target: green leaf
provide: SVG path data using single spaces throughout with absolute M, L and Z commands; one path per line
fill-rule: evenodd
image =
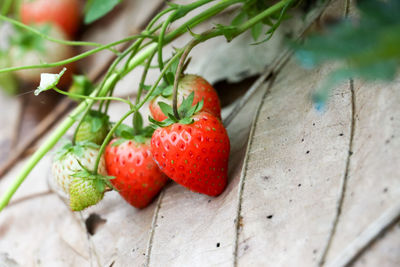
M 103 121 L 99 118 L 98 117 L 94 117 L 91 122 L 91 132 L 95 133 L 96 132 L 100 130 L 103 125 Z
M 133 123 L 134 129 L 136 132 L 140 132 L 142 130 L 143 124 L 143 119 L 141 114 L 139 113 L 141 112 L 137 112 L 134 114 L 134 118 Z
M 173 85 L 168 85 L 168 86 L 164 88 L 161 94 L 164 98 L 166 98 L 172 95 L 173 93 Z
M 246 19 L 247 16 L 245 12 L 242 11 L 232 20 L 231 25 L 234 26 L 238 26 L 244 23 Z
M 127 141 L 127 139 L 123 138 L 119 138 L 119 139 L 114 142 L 113 142 L 111 146 L 113 147 L 118 146 Z
M 133 129 L 130 127 L 124 124 L 120 124 L 115 131 L 115 135 L 118 137 L 122 137 L 133 136 Z M 128 137 L 127 139 L 129 139 Z
M 145 136 L 139 135 L 135 135 L 133 139 L 137 142 L 139 143 L 143 143 L 142 144 L 146 142 L 147 138 L 143 137 Z
M 166 120 L 159 122 L 161 121 L 158 121 L 154 120 L 150 115 L 148 118 L 149 120 L 152 124 L 149 126 L 155 129 L 159 127 L 165 127 L 170 125 L 176 122 L 174 121 L 176 120 L 171 120 L 170 118 L 164 119 Z
M 143 84 L 142 82 L 140 85 L 141 86 L 143 90 L 148 91 L 151 89 L 151 86 Z
M 175 76 L 175 72 L 167 72 L 165 75 L 167 81 L 169 85 L 173 85 L 174 83 Z
M 146 137 L 152 137 L 152 136 L 154 132 L 154 128 L 150 126 L 146 126 L 148 127 L 143 128 L 142 135 Z
M 189 117 L 186 117 L 182 119 L 178 122 L 180 123 L 183 124 L 187 124 L 185 125 L 193 123 L 194 121 L 193 119 Z
M 98 192 L 104 192 L 105 190 L 105 184 L 103 180 L 99 179 L 95 179 L 94 182 L 95 187 Z
M 173 110 L 172 107 L 167 104 L 163 102 L 158 102 L 158 104 L 162 112 L 163 112 L 168 118 L 169 114 L 173 114 Z
M 255 41 L 257 41 L 262 32 L 263 28 L 263 23 L 261 22 L 259 22 L 255 24 L 251 29 L 251 33 L 254 40 Z
M 109 13 L 115 6 L 121 2 L 121 0 L 90 0 L 92 1 L 88 1 L 86 6 L 85 7 L 85 11 L 86 13 L 84 19 L 84 23 L 87 24 L 91 23 Z
M 179 114 L 181 117 L 185 117 L 192 106 L 194 98 L 194 92 L 191 92 L 191 93 L 186 99 L 184 98 L 181 104 L 178 109 Z
M 329 61 L 334 61 L 342 64 L 329 74 L 325 82 L 313 97 L 314 102 L 320 105 L 324 104 L 329 94 L 329 90 L 339 82 L 351 78 L 361 78 L 365 80 L 382 80 L 389 81 L 394 79 L 396 72 L 400 65 L 400 15 L 400 1 L 394 0 L 381 1 L 377 0 L 365 0 L 359 2 L 360 18 L 356 21 L 345 20 L 331 28 L 324 34 L 315 35 L 306 40 L 304 44 L 295 44 L 296 56 L 301 62 L 304 67 L 311 68 Z

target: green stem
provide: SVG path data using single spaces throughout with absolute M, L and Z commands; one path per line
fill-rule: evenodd
M 52 63 L 39 64 L 35 65 L 25 66 L 16 67 L 12 67 L 0 69 L 0 73 L 10 72 L 15 71 L 26 69 L 47 68 L 48 68 L 65 65 L 79 60 L 111 47 L 128 41 L 142 37 L 141 35 L 134 35 L 112 43 L 105 45 L 100 46 L 102 47 L 95 48 L 86 52 L 80 54 L 71 58 L 64 60 Z
M 162 16 L 175 9 L 174 7 L 170 7 L 158 13 L 150 22 L 146 28 L 146 30 L 150 30 L 153 26 Z
M 0 14 L 0 19 L 11 23 L 18 27 L 22 28 L 39 36 L 52 42 L 73 46 L 85 46 L 102 47 L 103 45 L 98 43 L 92 42 L 72 41 L 65 40 L 59 39 L 54 38 L 43 33 L 37 29 L 29 26 L 11 18 L 1 15 Z M 116 50 L 111 48 L 108 48 L 109 50 L 118 55 L 119 51 Z
M 175 54 L 165 66 L 163 70 L 156 81 L 153 85 L 149 91 L 146 95 L 145 98 L 136 105 L 136 109 L 138 110 L 147 102 L 154 91 L 160 82 L 162 78 L 165 74 L 174 61 L 176 60 L 182 55 L 183 51 L 182 49 Z
M 238 27 L 237 31 L 233 36 L 233 38 L 241 34 L 259 22 L 273 14 L 285 7 L 287 5 L 292 3 L 297 0 L 282 0 L 274 5 L 273 5 L 257 15 L 253 17 Z
M 106 147 L 111 140 L 115 131 L 124 120 L 130 115 L 136 111 L 136 109 L 132 109 L 124 115 L 118 122 L 114 124 L 110 131 L 109 131 L 102 144 L 99 150 L 98 156 L 96 159 L 96 161 L 94 169 L 94 173 L 97 174 L 99 164 L 102 156 L 104 152 Z
M 141 79 L 139 86 L 139 87 L 135 103 L 136 106 L 140 101 L 141 95 L 143 90 L 143 86 L 145 83 L 145 82 L 147 75 L 148 71 L 150 67 L 151 62 L 155 54 L 155 50 L 151 55 L 147 61 L 147 62 L 144 68 Z
M 53 89 L 57 92 L 64 95 L 71 97 L 79 98 L 83 99 L 98 100 L 102 100 L 119 101 L 128 104 L 132 109 L 134 106 L 129 100 L 117 97 L 111 97 L 113 96 L 107 97 L 95 97 L 82 95 L 66 92 L 54 87 Z
M 143 87 L 145 84 L 145 82 L 150 65 L 153 58 L 155 54 L 155 52 L 153 52 L 149 58 L 148 58 L 142 74 L 141 80 L 139 84 L 138 92 L 136 97 L 135 104 L 136 106 L 140 102 L 141 94 L 142 96 Z M 136 120 L 138 115 L 138 111 L 134 113 L 133 120 L 133 126 L 136 124 L 134 123 Z M 136 127 L 133 127 L 134 135 L 138 134 L 139 129 L 136 129 Z
M 162 50 L 163 50 L 165 33 L 167 28 L 170 24 L 174 17 L 176 16 L 177 12 L 178 11 L 174 11 L 165 21 L 162 25 L 162 27 L 160 31 L 158 42 L 158 64 L 161 71 L 164 67 L 164 63 L 163 61 Z
M 187 31 L 187 28 L 192 28 L 200 23 L 217 14 L 221 12 L 228 7 L 234 4 L 243 2 L 243 0 L 221 0 L 215 5 L 211 7 L 205 11 L 197 15 L 190 19 L 174 30 L 165 36 L 165 42 L 166 44 L 170 42 L 178 36 L 179 36 Z
M 174 117 L 175 115 L 176 119 L 180 120 L 180 116 L 178 110 L 177 95 L 178 97 L 178 87 L 179 79 L 181 75 L 183 68 L 185 64 L 185 61 L 188 55 L 195 45 L 198 43 L 197 40 L 193 39 L 186 47 L 179 61 L 179 63 L 175 74 L 173 88 L 173 104 L 172 102 Z

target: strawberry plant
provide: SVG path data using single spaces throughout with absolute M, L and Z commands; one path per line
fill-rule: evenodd
M 108 44 L 102 44 L 62 40 L 24 24 L 12 18 L 1 15 L 0 19 L 9 22 L 21 30 L 54 43 L 70 46 L 77 45 L 92 46 L 90 50 L 69 58 L 59 58 L 44 63 L 7 67 L 0 70 L 0 74 L 30 69 L 61 68 L 106 49 L 116 54 L 116 58 L 109 67 L 102 81 L 89 90 L 82 82 L 68 92 L 60 91 L 57 86 L 64 78 L 65 69 L 59 73 L 42 73 L 36 95 L 50 89 L 77 99 L 82 99 L 80 103 L 58 126 L 31 157 L 9 188 L 0 198 L 0 210 L 6 206 L 15 192 L 33 168 L 53 147 L 72 126 L 76 131 L 62 158 L 55 158 L 54 176 L 58 184 L 69 197 L 72 210 L 80 210 L 99 201 L 107 190 L 115 189 L 133 206 L 141 208 L 146 206 L 163 187 L 168 177 L 193 191 L 213 196 L 221 194 L 226 187 L 230 145 L 227 133 L 221 121 L 221 106 L 215 90 L 201 77 L 184 73 L 189 53 L 196 45 L 221 35 L 229 41 L 250 30 L 256 43 L 268 41 L 283 20 L 288 18 L 288 11 L 301 1 L 293 0 L 268 1 L 250 0 L 199 0 L 186 4 L 171 3 L 153 18 L 142 32 Z M 397 56 L 398 38 L 391 38 L 398 27 L 398 14 L 382 7 L 383 3 L 377 5 L 378 14 L 374 16 L 375 24 L 345 25 L 344 35 L 337 34 L 338 40 L 354 41 L 354 50 L 360 54 L 342 51 L 340 46 L 331 47 L 329 42 L 316 38 L 299 47 L 300 56 L 313 63 L 325 60 L 320 51 L 332 49 L 331 58 L 348 59 L 351 63 L 350 73 L 380 75 L 372 66 L 376 60 L 375 47 L 380 54 L 388 57 Z M 115 85 L 129 73 L 140 66 L 144 66 L 136 100 L 124 99 L 113 96 Z M 236 18 L 228 25 L 219 24 L 202 33 L 195 33 L 191 30 L 197 25 L 228 9 L 239 8 Z M 85 20 L 89 23 L 101 17 L 121 1 L 92 0 L 87 2 Z M 355 34 L 362 40 L 365 27 L 373 26 L 378 32 L 388 25 L 392 25 L 388 35 L 376 33 L 377 39 L 364 50 L 358 50 Z M 109 124 L 107 114 L 110 101 L 119 101 L 127 104 L 130 109 L 115 122 Z M 185 33 L 190 33 L 193 39 L 166 57 L 164 47 Z M 153 117 L 149 119 L 156 131 L 143 126 L 139 113 L 146 102 L 150 102 L 150 109 Z M 147 73 L 153 61 L 157 62 L 159 77 L 150 85 L 146 84 Z M 392 77 L 393 66 L 399 62 L 387 59 L 391 66 L 386 67 L 385 77 Z M 125 43 L 129 44 L 124 51 L 116 51 L 113 47 Z M 133 127 L 127 127 L 122 124 L 128 117 L 132 117 Z M 188 19 L 187 14 L 198 8 L 202 11 Z M 103 173 L 105 155 L 108 174 Z M 367 61 L 362 60 L 361 54 L 368 54 Z M 81 148 L 81 142 L 90 148 Z M 392 1 L 386 1 L 398 8 Z

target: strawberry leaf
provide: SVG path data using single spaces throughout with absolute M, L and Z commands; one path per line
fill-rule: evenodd
M 94 181 L 95 187 L 98 192 L 104 192 L 105 190 L 105 185 L 104 181 L 99 179 L 95 179 Z
M 251 33 L 254 40 L 255 41 L 257 41 L 262 32 L 263 27 L 263 23 L 261 22 L 259 22 L 255 24 L 251 29 Z
M 127 139 L 123 138 L 119 138 L 119 139 L 115 141 L 110 145 L 113 147 L 118 146 L 127 141 Z
M 146 142 L 147 138 L 141 135 L 137 135 L 133 138 L 136 142 L 141 143 L 142 143 L 142 144 Z
M 152 124 L 150 126 L 155 129 L 159 127 L 165 127 L 170 125 L 176 122 L 175 120 L 171 120 L 170 118 L 164 119 L 166 120 L 159 122 L 161 121 L 154 120 L 150 115 L 148 118 L 149 120 Z
M 85 8 L 85 15 L 84 22 L 85 24 L 89 24 L 93 22 L 102 17 L 108 13 L 118 4 L 123 0 L 89 0 L 86 5 Z
M 244 23 L 246 19 L 246 17 L 247 17 L 245 12 L 241 11 L 240 13 L 236 15 L 236 17 L 232 20 L 231 25 L 234 26 L 238 26 Z
M 134 130 L 135 130 L 137 134 L 138 133 L 142 130 L 143 126 L 143 119 L 140 113 L 141 112 L 136 112 L 134 116 L 133 122 Z
M 178 109 L 179 115 L 182 117 L 186 117 L 187 114 L 189 110 L 192 106 L 194 98 L 194 92 L 191 92 L 191 93 L 186 99 L 184 98 L 181 104 Z
M 124 124 L 120 124 L 115 131 L 115 136 L 119 137 L 123 137 L 129 135 L 129 134 L 133 136 L 133 129 L 130 127 Z
M 158 102 L 158 104 L 162 112 L 163 112 L 168 118 L 169 114 L 173 114 L 174 113 L 172 107 L 167 104 L 163 102 Z
M 164 88 L 161 94 L 164 98 L 166 98 L 172 95 L 173 93 L 173 85 L 168 85 L 168 86 Z
M 194 121 L 193 119 L 189 117 L 186 117 L 182 119 L 179 121 L 179 123 L 184 124 L 190 124 L 194 122 Z

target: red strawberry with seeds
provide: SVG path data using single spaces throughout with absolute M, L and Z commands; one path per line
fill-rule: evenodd
M 221 118 L 221 108 L 219 99 L 216 90 L 203 78 L 199 76 L 195 75 L 185 75 L 179 80 L 178 91 L 178 107 L 182 102 L 183 98 L 188 97 L 194 91 L 194 100 L 192 104 L 193 106 L 202 100 L 204 101 L 202 112 L 203 110 L 212 114 L 218 118 Z M 150 103 L 149 107 L 152 115 L 154 119 L 158 121 L 164 121 L 167 117 L 162 111 L 158 105 L 159 102 L 163 102 L 171 106 L 172 100 L 172 91 L 171 94 L 161 95 L 153 99 Z
M 169 178 L 162 173 L 153 159 L 150 149 L 149 138 L 144 143 L 140 143 L 134 140 L 127 140 L 119 138 L 120 139 L 114 139 L 107 147 L 105 153 L 106 167 L 109 174 L 115 177 L 111 182 L 125 200 L 136 208 L 145 208 L 160 191 L 166 183 Z
M 56 25 L 71 37 L 77 32 L 80 22 L 80 4 L 78 0 L 23 0 L 21 4 L 20 11 L 21 20 L 24 24 L 28 24 L 51 23 Z
M 216 196 L 222 193 L 226 186 L 227 180 L 228 163 L 230 148 L 230 142 L 226 130 L 221 122 L 218 118 L 207 112 L 201 112 L 195 115 L 192 115 L 202 109 L 203 101 L 199 102 L 194 107 L 190 104 L 193 103 L 194 93 L 184 100 L 178 110 L 181 119 L 175 118 L 171 107 L 161 103 L 160 106 L 164 113 L 168 115 L 168 119 L 161 122 L 149 119 L 154 123 L 160 126 L 154 133 L 151 140 L 151 146 L 154 159 L 165 174 L 178 183 L 194 191 L 212 196 Z

